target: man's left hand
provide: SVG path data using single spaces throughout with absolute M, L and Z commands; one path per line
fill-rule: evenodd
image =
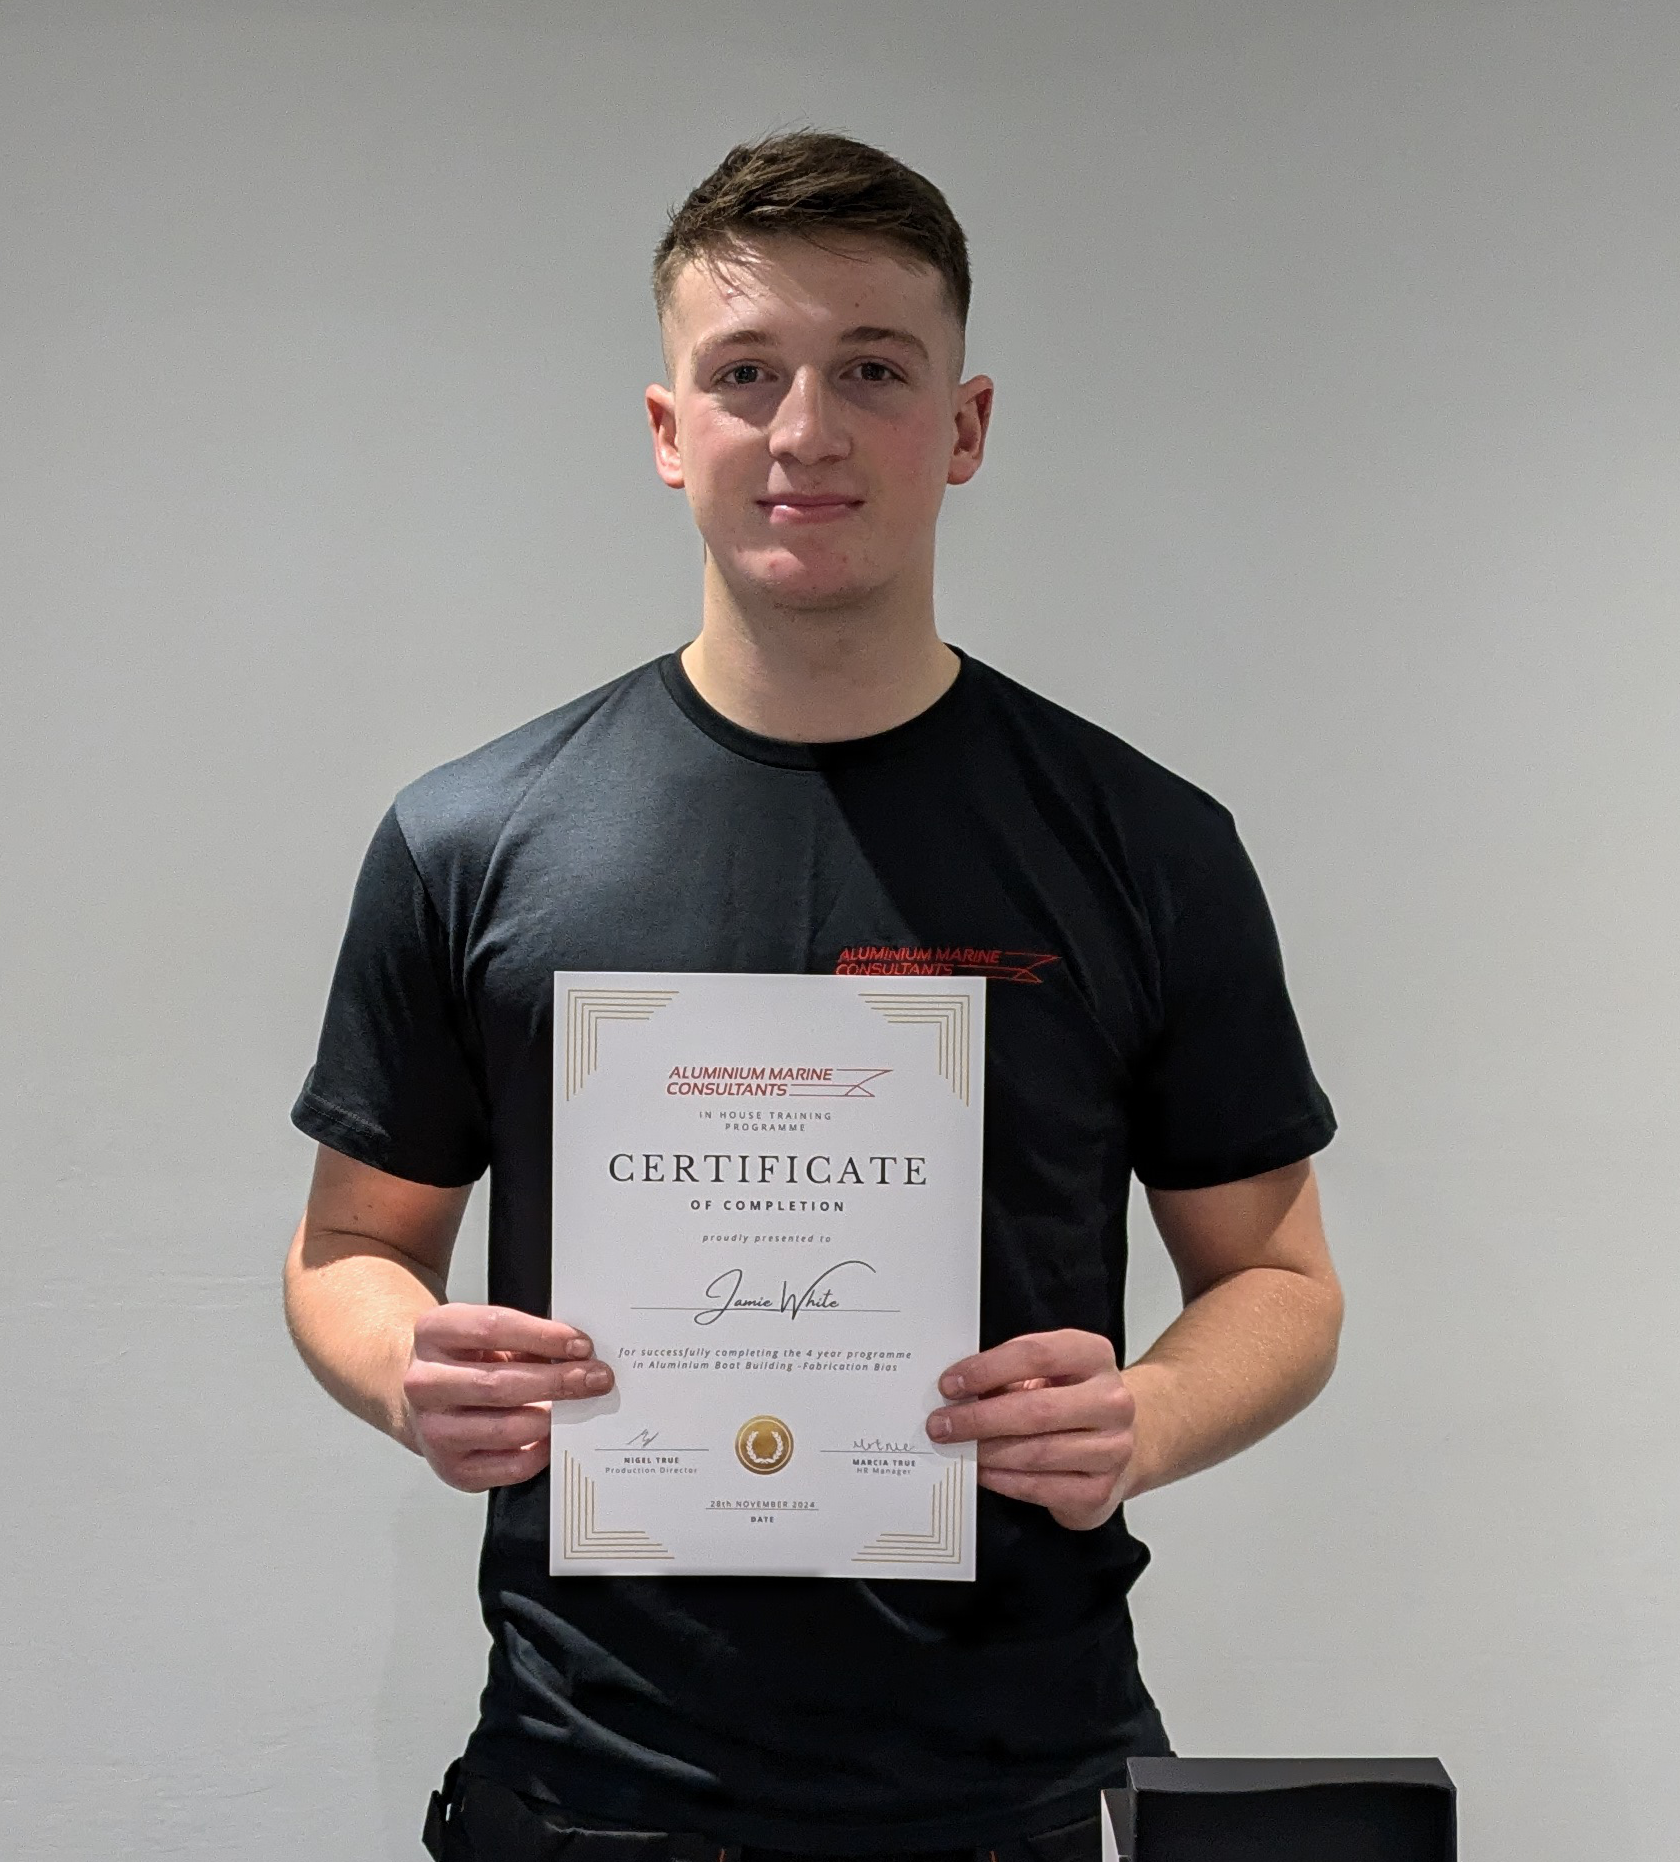
M 940 1379 L 941 1393 L 954 1401 L 930 1414 L 927 1433 L 935 1442 L 977 1441 L 979 1484 L 1016 1499 L 1046 1507 L 1061 1526 L 1085 1531 L 1105 1523 L 1125 1496 L 1125 1477 L 1134 1452 L 1135 1401 L 1118 1368 L 1112 1343 L 1101 1335 L 1069 1329 L 1020 1336 L 952 1365 Z

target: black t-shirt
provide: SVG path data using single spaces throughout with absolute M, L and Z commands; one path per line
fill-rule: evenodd
M 292 1116 L 309 1136 L 385 1172 L 438 1185 L 463 1185 L 490 1168 L 490 1300 L 541 1314 L 550 1310 L 551 977 L 556 969 L 986 975 L 988 987 L 981 1343 L 1063 1326 L 1105 1333 L 1122 1355 L 1128 1180 L 1184 1189 L 1242 1178 L 1303 1158 L 1329 1141 L 1335 1120 L 1306 1060 L 1264 896 L 1224 808 L 1114 737 L 966 656 L 948 693 L 912 721 L 868 739 L 808 746 L 763 738 L 730 723 L 699 698 L 673 653 L 413 782 L 378 827 L 358 882 L 316 1062 Z M 552 1577 L 547 1570 L 547 1475 L 490 1495 L 480 1588 L 493 1653 L 467 1767 L 591 1817 L 791 1848 L 939 1847 L 1022 1833 L 1088 1814 L 1092 1791 L 1120 1782 L 1125 1756 L 1166 1751 L 1161 1723 L 1138 1672 L 1126 1595 L 1148 1557 L 1119 1514 L 1090 1533 L 1064 1530 L 1042 1508 L 981 1492 L 976 1582 Z

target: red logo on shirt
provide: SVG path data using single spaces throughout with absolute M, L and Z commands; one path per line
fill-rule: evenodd
M 981 975 L 1000 981 L 1036 984 L 1044 980 L 1040 972 L 1061 959 L 1055 954 L 966 946 L 942 946 L 899 944 L 863 944 L 846 947 L 836 960 L 835 975 Z

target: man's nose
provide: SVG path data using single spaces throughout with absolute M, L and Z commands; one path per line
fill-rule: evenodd
M 768 440 L 773 454 L 806 466 L 843 456 L 849 449 L 849 437 L 844 428 L 843 411 L 819 369 L 809 367 L 796 370 L 778 407 Z

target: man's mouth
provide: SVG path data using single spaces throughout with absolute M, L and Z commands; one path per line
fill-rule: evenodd
M 772 523 L 799 525 L 835 521 L 860 507 L 864 500 L 835 494 L 775 494 L 756 501 Z

